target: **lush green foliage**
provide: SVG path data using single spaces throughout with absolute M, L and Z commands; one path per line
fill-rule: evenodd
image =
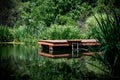
M 19 3 L 21 2 L 18 0 L 0 0 L 0 25 L 6 25 L 10 27 L 13 27 L 14 25 L 15 20 L 16 21 L 17 16 L 18 12 L 17 14 L 17 9 L 16 9 L 18 5 L 21 5 Z
M 31 36 L 27 30 L 27 27 L 23 26 L 20 26 L 20 27 L 14 30 L 14 34 L 15 38 L 14 37 L 15 40 L 13 41 L 18 41 L 31 42 L 29 40 L 33 38 L 33 36 Z M 26 36 L 27 36 L 27 37 L 26 38 Z
M 55 24 L 62 25 L 73 25 L 73 26 L 77 25 L 75 21 L 76 20 L 74 20 L 70 17 L 66 15 L 59 15 L 56 17 Z
M 33 28 L 30 29 L 26 26 L 20 26 L 19 28 L 15 28 L 14 31 L 14 41 L 18 41 L 29 42 L 37 42 L 39 38 L 37 37 L 40 35 L 41 31 L 39 28 L 38 30 Z
M 112 7 L 115 7 L 119 9 L 119 5 L 120 5 L 118 1 L 116 0 L 98 0 L 43 0 L 12 0 L 6 1 L 8 0 L 1 0 L 0 2 L 0 6 L 1 16 L 0 14 L 1 21 L 0 19 L 0 24 L 11 26 L 13 26 L 17 19 L 17 25 L 21 25 L 26 24 L 27 26 L 31 24 L 33 24 L 35 25 L 31 25 L 35 27 L 41 22 L 45 23 L 45 25 L 49 26 L 58 21 L 55 19 L 59 19 L 60 16 L 65 16 L 69 17 L 69 18 L 74 20 L 75 22 L 81 20 L 79 21 L 83 21 L 80 19 L 84 19 L 90 15 L 94 12 L 103 12 L 103 9 L 105 9 L 109 11 Z M 31 22 L 32 20 L 32 23 Z
M 14 40 L 14 38 L 12 29 L 10 29 L 5 26 L 0 26 L 0 42 L 9 42 Z
M 97 35 L 95 34 L 94 34 L 92 30 L 95 28 L 97 30 L 98 29 L 99 31 L 98 25 L 99 27 L 99 25 L 95 18 L 96 17 L 100 24 L 102 22 L 101 17 L 106 21 L 107 19 L 107 17 L 105 13 L 103 14 L 97 14 L 99 13 L 96 14 L 93 16 L 88 17 L 85 22 L 85 27 L 86 35 L 90 38 L 95 38 L 93 36 Z M 109 16 L 112 20 L 112 17 L 109 13 Z
M 106 21 L 102 16 L 100 18 L 101 22 L 95 17 L 98 23 L 98 28 L 100 29 L 95 29 L 94 27 L 93 32 L 95 34 L 97 34 L 93 36 L 98 39 L 100 42 L 102 46 L 103 47 L 99 49 L 103 50 L 103 54 L 102 56 L 98 56 L 97 59 L 99 59 L 104 65 L 108 67 L 108 70 L 110 70 L 110 74 L 111 76 L 109 77 L 117 77 L 119 78 L 120 71 L 118 70 L 120 66 L 119 62 L 120 60 L 120 25 L 119 20 L 120 22 L 120 18 L 113 10 L 112 14 L 113 13 L 111 18 L 108 14 L 106 15 L 107 17 Z
M 39 0 L 35 1 L 31 1 L 23 3 L 22 6 L 21 5 L 19 9 L 18 9 L 20 16 L 18 20 L 18 25 L 21 24 L 22 21 L 22 24 L 27 24 L 27 26 L 30 25 L 29 27 L 35 26 L 33 27 L 35 27 L 40 23 L 42 22 L 45 23 L 46 26 L 50 26 L 50 25 L 55 23 L 60 24 L 64 22 L 64 24 L 71 22 L 71 20 L 73 20 L 72 22 L 76 22 L 72 19 L 78 18 L 79 18 L 80 9 L 79 5 L 82 3 L 78 0 L 74 1 L 75 0 L 68 1 L 70 0 L 66 1 L 62 0 L 58 1 L 54 0 L 47 0 L 41 1 L 43 0 Z M 67 20 L 65 23 L 64 20 Z M 79 10 L 78 8 L 79 6 Z
M 1 11 L 0 15 L 1 21 L 0 19 L 0 24 L 5 25 L 7 25 L 11 27 L 15 27 L 15 36 L 14 34 L 15 41 L 26 41 L 31 42 L 31 39 L 37 39 L 33 41 L 37 41 L 38 38 L 40 34 L 41 36 L 41 31 L 45 28 L 55 24 L 60 25 L 71 25 L 75 26 L 84 27 L 85 22 L 87 18 L 88 17 L 93 13 L 102 13 L 103 15 L 103 9 L 106 9 L 109 13 L 111 8 L 116 7 L 118 11 L 116 12 L 120 13 L 119 8 L 116 0 L 95 0 L 43 0 L 11 0 L 7 1 L 5 0 L 1 0 L 0 3 L 1 4 L 0 11 Z M 22 30 L 20 29 L 21 27 L 22 25 Z M 82 32 L 84 33 L 85 31 L 83 30 Z M 117 6 L 114 5 L 117 4 Z M 22 34 L 23 36 L 23 37 L 21 36 Z M 88 38 L 88 36 L 85 37 Z M 24 31 L 23 29 L 24 26 Z M 81 28 L 80 30 L 82 30 Z M 27 40 L 28 39 L 30 40 Z
M 78 39 L 82 38 L 81 32 L 80 31 L 78 27 L 76 26 L 71 26 L 67 25 L 65 26 L 57 25 L 53 25 L 50 27 L 45 29 L 41 35 L 41 38 L 44 39 Z

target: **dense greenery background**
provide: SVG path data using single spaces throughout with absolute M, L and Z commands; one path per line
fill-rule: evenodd
M 80 32 L 84 32 L 84 35 L 79 34 L 79 37 L 75 37 L 78 38 L 89 38 L 85 31 L 85 25 L 87 24 L 86 22 L 88 18 L 88 17 L 92 16 L 97 13 L 101 13 L 100 14 L 104 13 L 104 10 L 108 11 L 110 13 L 113 8 L 117 10 L 118 14 L 120 12 L 119 8 L 120 4 L 118 0 L 1 0 L 0 3 L 0 29 L 2 29 L 5 27 L 6 30 L 10 28 L 10 31 L 8 31 L 10 35 L 9 36 L 6 32 L 3 36 L 1 32 L 2 38 L 0 35 L 0 41 L 20 41 L 35 42 L 40 39 L 44 39 L 44 34 L 41 34 L 46 31 L 46 35 L 47 33 L 49 35 L 47 28 L 50 27 L 54 26 L 54 24 L 59 26 L 60 25 L 71 26 L 76 26 L 79 28 Z M 71 39 L 71 37 L 67 37 L 67 39 Z M 70 34 L 66 32 L 66 34 L 67 34 L 69 35 Z M 74 33 L 75 28 L 72 33 Z M 70 27 L 72 28 L 74 27 Z M 8 40 L 7 38 L 8 36 Z M 52 37 L 51 39 L 53 39 Z

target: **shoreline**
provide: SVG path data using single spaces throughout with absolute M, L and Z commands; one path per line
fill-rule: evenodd
M 0 42 L 0 44 L 24 44 L 26 42 Z

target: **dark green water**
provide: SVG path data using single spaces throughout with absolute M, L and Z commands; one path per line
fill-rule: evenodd
M 18 45 L 14 44 L 0 44 L 0 70 L 1 80 L 14 80 L 14 79 L 16 75 L 17 70 L 21 69 L 22 68 L 28 64 L 36 63 L 42 61 L 44 58 L 39 55 L 38 52 L 38 48 L 39 48 L 37 44 L 16 44 Z
M 39 46 L 36 44 L 21 44 L 17 45 L 13 44 L 0 44 L 0 80 L 97 80 L 99 79 L 95 78 L 97 79 L 93 79 L 96 77 L 94 77 L 91 79 L 91 76 L 95 76 L 96 76 L 94 72 L 90 72 L 92 71 L 86 66 L 85 59 L 80 60 L 64 59 L 59 59 L 55 61 L 55 59 L 51 59 L 43 57 L 38 54 L 39 50 Z M 87 77 L 87 78 L 84 77 L 88 76 Z M 92 74 L 94 75 L 91 75 Z

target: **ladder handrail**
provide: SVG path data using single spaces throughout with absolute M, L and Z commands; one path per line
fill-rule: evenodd
M 72 45 L 72 57 L 78 57 L 78 56 L 80 49 L 79 47 L 80 43 L 78 42 L 73 42 Z M 76 56 L 75 54 L 76 51 Z

